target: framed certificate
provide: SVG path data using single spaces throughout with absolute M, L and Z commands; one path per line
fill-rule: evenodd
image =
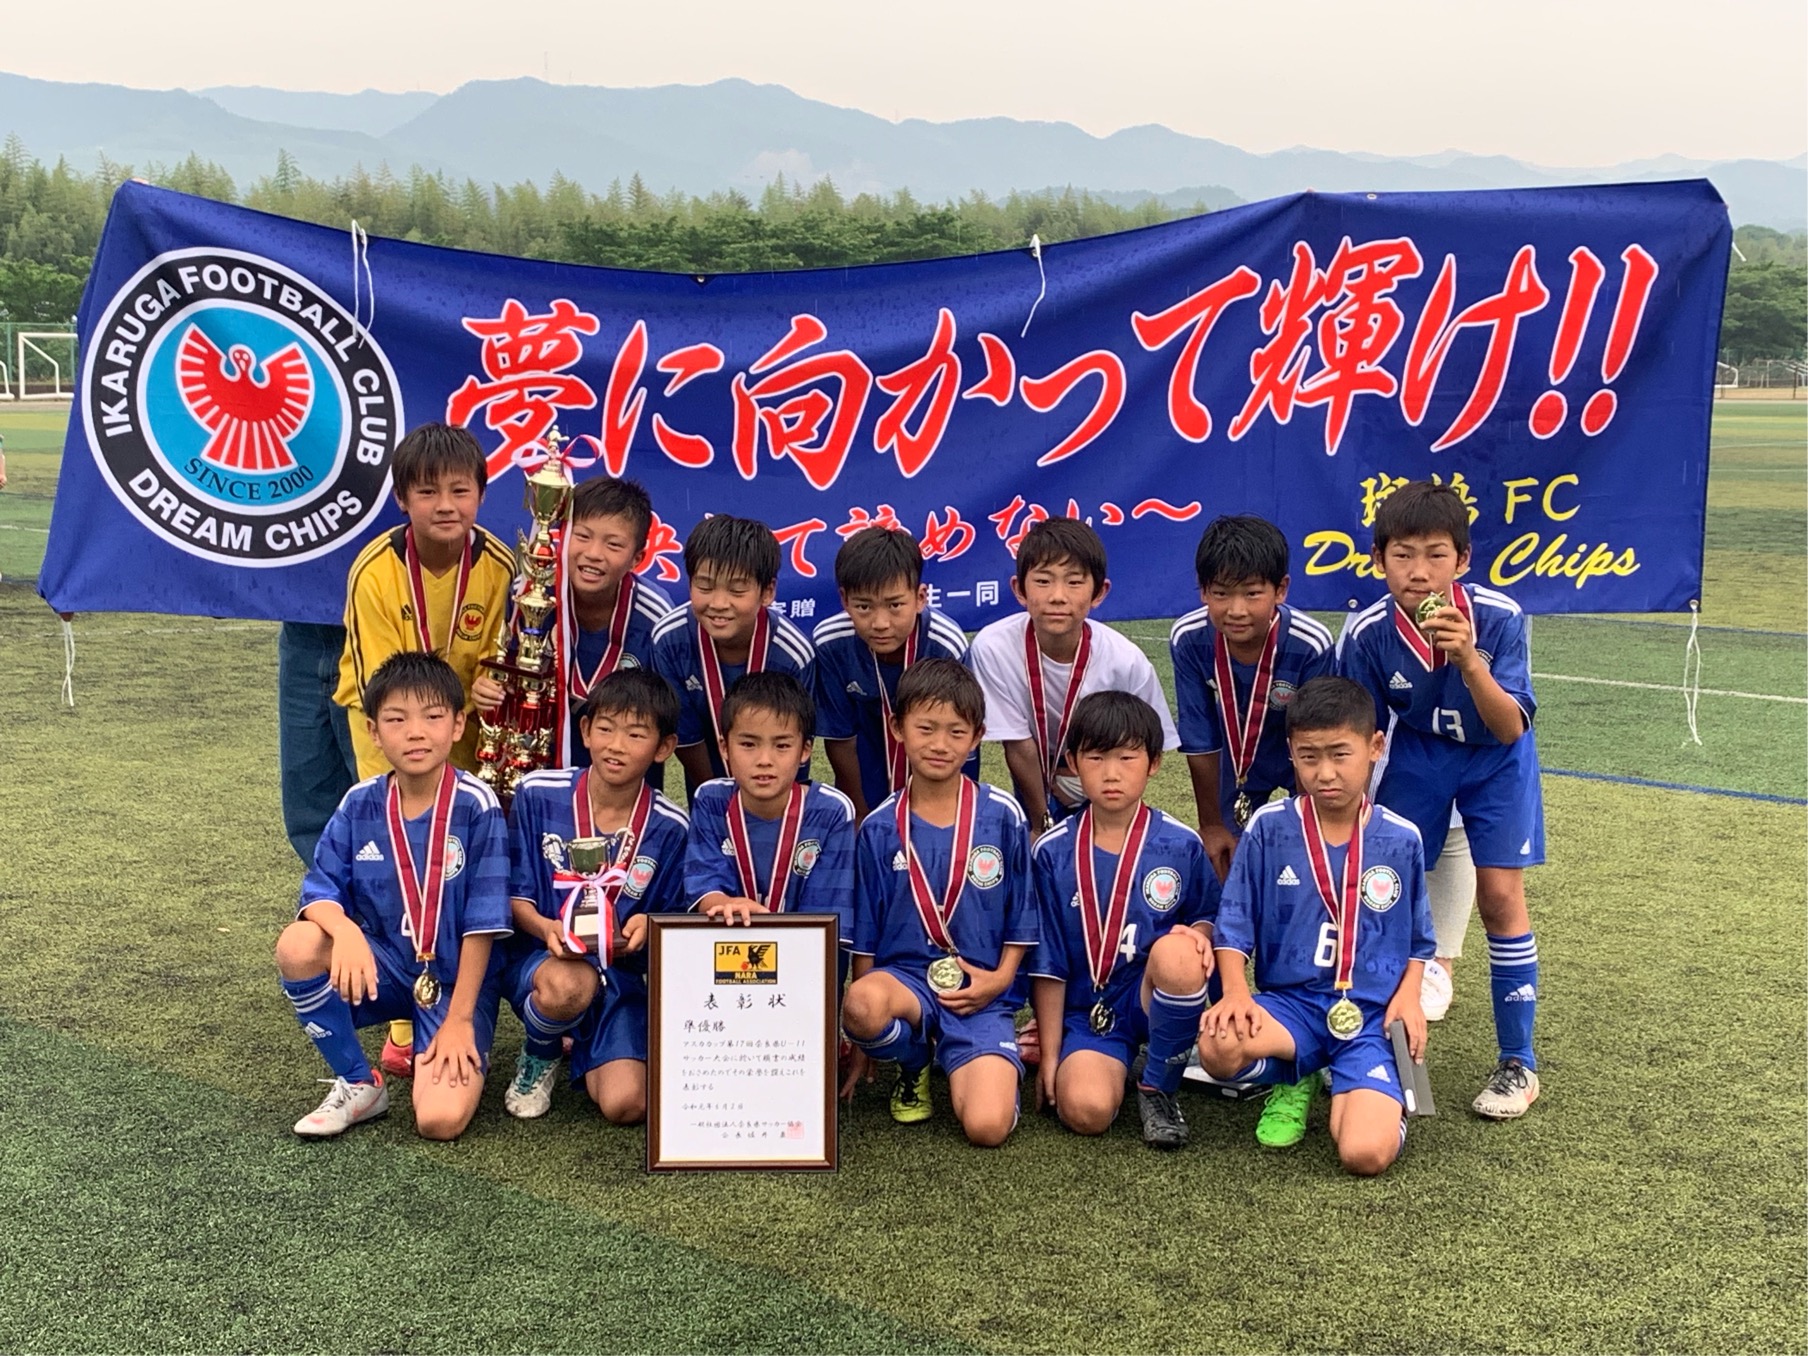
M 838 925 L 834 915 L 775 914 L 733 927 L 699 915 L 650 916 L 647 1170 L 834 1170 L 838 1164 Z

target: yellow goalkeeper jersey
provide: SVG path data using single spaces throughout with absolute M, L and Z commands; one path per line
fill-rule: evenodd
M 345 620 L 347 639 L 334 700 L 348 709 L 359 779 L 389 771 L 389 763 L 369 733 L 361 708 L 361 695 L 366 680 L 385 659 L 398 652 L 421 649 L 405 552 L 405 528 L 399 527 L 368 544 L 353 563 L 348 578 Z M 453 568 L 438 576 L 423 570 L 429 633 L 435 649 L 456 671 L 466 694 L 467 728 L 450 756 L 454 766 L 475 772 L 478 725 L 469 696 L 480 658 L 491 653 L 505 618 L 515 559 L 499 538 L 478 526 L 473 563 L 459 617 L 451 618 L 460 570 Z

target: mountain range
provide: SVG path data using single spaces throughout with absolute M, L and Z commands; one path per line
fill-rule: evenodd
M 302 171 L 324 179 L 385 165 L 400 174 L 413 165 L 482 183 L 546 182 L 557 172 L 596 192 L 638 173 L 650 189 L 701 194 L 732 188 L 756 194 L 778 174 L 808 184 L 828 175 L 844 194 L 905 189 L 925 201 L 1072 185 L 1123 203 L 1154 196 L 1168 204 L 1221 206 L 1299 191 L 1425 191 L 1708 177 L 1728 201 L 1734 222 L 1791 230 L 1808 228 L 1808 159 L 1708 161 L 1669 156 L 1604 167 L 1552 167 L 1455 151 L 1401 158 L 1300 147 L 1262 154 L 1149 124 L 1098 137 L 1067 123 L 988 118 L 941 123 L 886 118 L 805 98 L 782 87 L 731 79 L 704 85 L 629 89 L 550 84 L 533 78 L 468 83 L 447 94 L 364 92 L 349 95 L 228 86 L 193 92 L 54 82 L 0 73 L 0 137 L 16 133 L 33 156 L 89 169 L 101 155 L 128 165 L 173 164 L 193 153 L 222 166 L 242 188 L 274 169 L 279 149 L 288 151 Z

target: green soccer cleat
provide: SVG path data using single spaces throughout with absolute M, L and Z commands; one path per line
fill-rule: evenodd
M 1273 1086 L 1267 1096 L 1254 1133 L 1258 1142 L 1263 1148 L 1280 1149 L 1294 1147 L 1304 1138 L 1314 1089 L 1318 1080 L 1314 1075 L 1294 1084 Z
M 913 1077 L 901 1069 L 891 1094 L 890 1111 L 895 1122 L 902 1124 L 920 1123 L 928 1119 L 932 1113 L 929 1083 L 929 1069 L 926 1065 Z

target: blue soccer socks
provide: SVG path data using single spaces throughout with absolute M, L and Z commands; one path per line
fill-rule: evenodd
M 1530 1070 L 1537 1067 L 1533 1052 L 1533 1032 L 1537 1002 L 1539 970 L 1535 934 L 1529 932 L 1515 937 L 1488 936 L 1492 1001 L 1501 1060 L 1519 1060 Z
M 877 1037 L 853 1042 L 875 1060 L 896 1062 L 907 1072 L 915 1073 L 927 1066 L 929 1053 L 927 1043 L 900 1018 L 893 1018 L 887 1027 Z
M 1178 1090 L 1190 1053 L 1199 1039 L 1200 1022 L 1206 1007 L 1207 990 L 1203 987 L 1190 995 L 1174 996 L 1158 988 L 1152 992 L 1148 1016 L 1148 1052 L 1142 1081 L 1144 1086 L 1172 1095 Z
M 521 1015 L 525 1030 L 524 1049 L 526 1053 L 541 1060 L 556 1061 L 562 1054 L 562 1038 L 578 1024 L 583 1015 L 566 1022 L 554 1021 L 542 1015 L 531 993 L 523 1005 Z
M 373 1074 L 358 1038 L 350 1005 L 333 989 L 329 976 L 321 975 L 301 981 L 281 980 L 282 988 L 292 1004 L 298 1021 L 334 1074 L 352 1085 L 373 1083 Z

